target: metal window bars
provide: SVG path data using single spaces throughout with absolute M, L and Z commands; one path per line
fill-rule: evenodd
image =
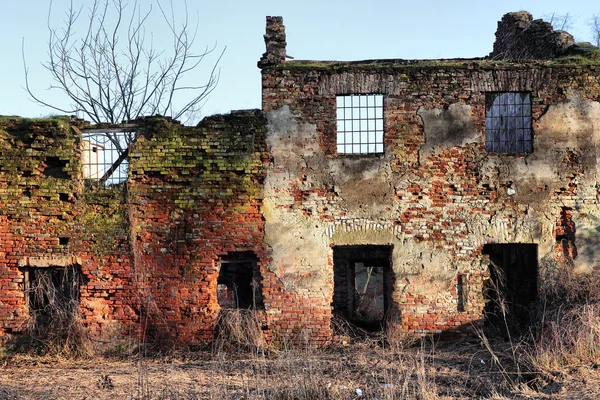
M 340 154 L 370 154 L 383 153 L 383 95 L 373 94 L 366 95 L 342 95 L 336 97 L 337 107 L 337 152 Z
M 91 180 L 100 181 L 106 185 L 111 185 L 118 184 L 126 180 L 128 176 L 128 160 L 126 156 L 126 152 L 131 141 L 132 132 L 90 133 L 84 132 L 82 136 L 82 156 L 83 178 Z
M 515 154 L 522 153 L 529 153 L 533 151 L 532 146 L 531 99 L 530 93 L 524 92 L 504 92 L 500 93 L 486 93 L 486 152 Z

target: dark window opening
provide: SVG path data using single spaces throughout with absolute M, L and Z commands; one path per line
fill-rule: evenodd
M 467 303 L 466 292 L 466 276 L 460 273 L 457 278 L 457 312 L 465 312 L 465 307 Z
M 69 195 L 66 193 L 59 193 L 59 200 L 64 202 L 69 201 Z
M 530 305 L 536 300 L 538 292 L 538 257 L 536 244 L 527 244 L 511 243 L 509 244 L 488 244 L 483 247 L 483 254 L 489 255 L 490 261 L 490 280 L 485 290 L 486 302 L 486 313 L 488 321 L 494 325 L 499 323 L 503 327 L 505 322 L 512 328 L 523 328 L 529 323 L 530 313 Z
M 70 179 L 69 174 L 64 170 L 67 166 L 67 161 L 62 160 L 58 157 L 46 157 L 44 173 L 47 177 L 53 177 L 59 179 Z
M 486 152 L 515 154 L 522 153 L 529 153 L 533 151 L 532 144 L 531 99 L 530 93 L 522 92 L 503 92 L 499 93 L 486 93 Z
M 231 252 L 221 258 L 220 263 L 220 270 L 217 285 L 217 298 L 221 308 L 241 308 L 243 309 L 252 308 L 256 309 L 262 307 L 262 296 L 261 277 L 258 265 L 258 260 L 256 256 L 253 252 Z
M 69 242 L 69 238 L 67 237 L 60 237 L 59 240 L 59 245 L 63 246 L 67 246 Z
M 386 314 L 392 302 L 391 295 L 393 288 L 393 274 L 391 270 L 391 246 L 359 245 L 355 246 L 337 246 L 333 247 L 334 271 L 334 293 L 332 306 L 334 313 L 361 327 L 370 331 L 377 331 L 383 328 Z
M 66 327 L 69 322 L 75 321 L 75 315 L 78 311 L 80 294 L 80 288 L 82 280 L 78 265 L 67 267 L 32 267 L 24 269 L 24 280 L 25 298 L 31 319 L 31 330 L 37 333 L 42 333 L 54 326 L 59 329 Z
M 337 116 L 337 150 L 338 154 L 364 154 L 383 153 L 383 95 L 371 95 L 351 95 L 337 96 L 336 101 L 337 108 L 336 112 Z

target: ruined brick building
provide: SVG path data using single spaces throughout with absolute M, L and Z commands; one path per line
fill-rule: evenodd
M 31 289 L 45 276 L 59 293 L 76 302 L 84 328 L 99 345 L 142 335 L 152 340 L 189 344 L 211 341 L 220 309 L 227 307 L 258 308 L 267 338 L 304 338 L 321 345 L 332 339 L 331 317 L 337 315 L 369 329 L 381 329 L 391 314 L 407 330 L 428 333 L 456 333 L 481 324 L 494 305 L 489 288 L 500 281 L 513 312 L 518 315 L 552 282 L 558 271 L 587 272 L 600 268 L 600 256 L 595 254 L 599 233 L 600 58 L 597 49 L 573 44 L 572 37 L 522 12 L 505 15 L 499 24 L 493 51 L 487 58 L 452 60 L 374 60 L 351 62 L 286 60 L 286 37 L 281 17 L 267 17 L 266 52 L 259 62 L 263 91 L 262 110 L 240 111 L 205 118 L 197 127 L 186 127 L 168 119 L 146 118 L 135 122 L 140 138 L 130 146 L 127 183 L 104 187 L 83 173 L 84 153 L 91 150 L 80 133 L 91 127 L 67 117 L 33 121 L 12 117 L 0 118 L 0 338 L 6 341 L 25 331 L 33 309 L 41 312 L 48 298 L 35 298 Z

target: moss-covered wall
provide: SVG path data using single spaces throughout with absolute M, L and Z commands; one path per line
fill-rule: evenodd
M 81 270 L 80 295 L 81 320 L 89 335 L 98 345 L 113 346 L 122 338 L 142 336 L 150 340 L 188 344 L 212 339 L 218 308 L 216 289 L 220 257 L 236 251 L 252 251 L 264 265 L 267 258 L 263 237 L 263 221 L 260 211 L 262 197 L 263 163 L 268 161 L 264 145 L 265 117 L 260 111 L 243 111 L 205 119 L 198 127 L 185 127 L 166 119 L 149 118 L 138 121 L 140 138 L 130 149 L 130 175 L 127 183 L 106 187 L 83 181 L 81 173 L 81 131 L 70 127 L 82 122 L 63 118 L 32 120 L 9 117 L 0 119 L 0 337 L 5 341 L 14 335 L 25 332 L 29 314 L 25 292 L 25 277 L 27 269 L 75 266 Z
M 127 334 L 126 322 L 138 320 L 129 306 L 135 298 L 131 289 L 135 287 L 129 268 L 128 231 L 122 227 L 128 225 L 122 188 L 84 188 L 81 173 L 81 136 L 70 125 L 79 123 L 66 117 L 35 120 L 3 116 L 0 120 L 0 334 L 6 341 L 13 334 L 25 332 L 29 317 L 25 284 L 26 272 L 32 268 L 60 268 L 74 265 L 81 271 L 80 308 L 82 320 L 92 338 L 122 337 Z
M 60 118 L 45 120 L 27 120 L 15 117 L 1 117 L 0 122 L 0 335 L 5 331 L 19 331 L 28 315 L 25 305 L 22 267 L 50 260 L 56 264 L 72 259 L 67 245 L 61 245 L 60 237 L 71 238 L 77 209 L 76 201 L 82 190 L 78 184 L 79 166 L 78 139 L 71 134 L 68 119 Z
M 150 121 L 142 136 L 130 150 L 130 175 L 128 193 L 135 272 L 141 281 L 139 288 L 144 309 L 152 319 L 150 332 L 162 340 L 174 340 L 185 343 L 212 339 L 219 308 L 217 300 L 217 280 L 219 272 L 219 259 L 231 252 L 252 251 L 264 265 L 268 256 L 263 242 L 264 224 L 260 209 L 262 203 L 263 163 L 268 159 L 265 150 L 266 119 L 261 111 L 251 110 L 205 118 L 198 127 L 186 127 L 163 120 Z

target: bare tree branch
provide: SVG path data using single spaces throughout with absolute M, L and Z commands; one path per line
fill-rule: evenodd
M 569 13 L 561 14 L 554 13 L 550 14 L 546 14 L 542 17 L 550 22 L 555 30 L 560 30 L 567 31 L 572 29 L 576 19 L 576 17 Z
M 30 77 L 23 46 L 23 62 L 25 77 L 25 88 L 32 99 L 38 103 L 61 112 L 81 114 L 95 123 L 110 123 L 115 124 L 147 115 L 159 114 L 179 117 L 203 101 L 215 87 L 219 78 L 218 65 L 223 53 L 219 54 L 203 85 L 180 85 L 182 78 L 197 68 L 217 47 L 205 47 L 199 54 L 194 51 L 198 22 L 192 29 L 189 24 L 187 5 L 183 22 L 177 26 L 172 0 L 168 11 L 158 2 L 161 17 L 172 40 L 172 48 L 159 51 L 155 50 L 153 41 L 147 42 L 146 25 L 153 8 L 143 11 L 136 1 L 130 6 L 122 0 L 94 0 L 88 11 L 85 34 L 79 37 L 74 33 L 82 18 L 82 8 L 76 9 L 71 1 L 60 29 L 52 28 L 50 19 L 52 3 L 48 14 L 48 60 L 41 65 L 50 73 L 52 83 L 48 89 L 62 91 L 70 99 L 71 105 L 55 105 L 36 94 L 30 83 Z M 181 107 L 176 109 L 173 102 L 176 96 L 185 101 Z M 180 95 L 186 91 L 187 97 Z
M 596 14 L 594 15 L 593 15 L 589 22 L 589 25 L 592 31 L 593 44 L 600 48 L 600 14 Z
M 52 1 L 48 12 L 47 25 L 49 34 L 47 46 L 47 60 L 41 64 L 50 73 L 51 83 L 48 90 L 63 92 L 71 102 L 67 105 L 58 105 L 44 99 L 32 88 L 23 41 L 22 48 L 25 89 L 33 101 L 62 113 L 79 115 L 97 124 L 104 123 L 117 124 L 144 116 L 159 114 L 178 119 L 198 110 L 218 83 L 219 77 L 218 67 L 225 48 L 218 55 L 202 85 L 181 84 L 184 78 L 197 69 L 206 58 L 217 49 L 217 44 L 196 53 L 195 46 L 199 24 L 198 13 L 194 25 L 190 27 L 189 14 L 186 2 L 183 21 L 177 22 L 172 0 L 167 8 L 157 0 L 160 15 L 165 27 L 161 35 L 170 35 L 172 43 L 168 49 L 155 49 L 152 32 L 148 42 L 146 27 L 152 12 L 152 5 L 144 11 L 136 0 L 131 5 L 123 0 L 94 0 L 83 22 L 83 6 L 76 8 L 72 1 L 65 12 L 62 24 L 58 29 L 51 25 Z M 127 156 L 127 147 L 135 138 L 135 133 L 126 133 L 125 146 L 116 134 L 106 132 L 106 136 L 121 155 L 109 171 L 114 171 Z M 83 35 L 79 36 L 75 33 L 84 26 Z

